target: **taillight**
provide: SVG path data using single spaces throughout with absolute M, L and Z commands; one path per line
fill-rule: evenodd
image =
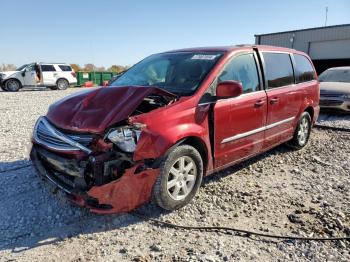
M 71 72 L 71 74 L 75 79 L 76 77 L 76 73 L 75 72 Z

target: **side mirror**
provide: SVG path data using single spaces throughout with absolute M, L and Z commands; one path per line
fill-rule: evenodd
M 221 82 L 217 85 L 216 92 L 216 96 L 219 98 L 231 98 L 240 96 L 243 92 L 243 87 L 241 83 L 242 82 L 237 81 L 230 80 Z
M 26 72 L 26 70 L 23 70 L 21 74 L 23 77 L 25 76 Z

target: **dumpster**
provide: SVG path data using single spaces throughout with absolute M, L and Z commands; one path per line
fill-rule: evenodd
M 83 86 L 85 83 L 86 82 L 90 81 L 90 76 L 88 72 L 84 72 L 78 71 L 80 72 L 76 72 L 77 78 L 77 86 Z
M 110 80 L 113 76 L 114 75 L 113 72 L 77 72 L 77 85 L 79 86 L 83 86 L 86 82 L 91 81 L 97 86 L 102 86 L 104 82 Z

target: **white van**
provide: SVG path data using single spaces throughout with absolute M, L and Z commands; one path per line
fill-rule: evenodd
M 69 64 L 61 63 L 45 63 L 41 62 L 39 63 L 34 63 L 26 64 L 16 69 L 16 71 L 12 71 L 0 72 L 0 86 L 3 90 L 8 91 L 17 91 L 23 87 L 48 87 L 52 89 L 56 89 L 63 90 L 67 89 L 71 85 L 77 84 L 76 74 Z

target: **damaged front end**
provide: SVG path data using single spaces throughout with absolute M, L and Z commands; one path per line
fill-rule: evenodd
M 39 174 L 53 183 L 67 194 L 70 200 L 97 213 L 116 213 L 127 212 L 149 201 L 151 197 L 152 189 L 159 172 L 157 159 L 146 159 L 134 161 L 134 155 L 137 143 L 143 130 L 146 126 L 141 123 L 128 123 L 128 117 L 146 113 L 168 104 L 172 101 L 159 95 L 147 94 L 134 109 L 131 114 L 125 115 L 124 120 L 108 126 L 102 133 L 78 132 L 61 128 L 48 117 L 40 117 L 35 126 L 33 136 L 33 145 L 31 153 L 31 158 Z M 48 116 L 54 113 L 49 111 Z

